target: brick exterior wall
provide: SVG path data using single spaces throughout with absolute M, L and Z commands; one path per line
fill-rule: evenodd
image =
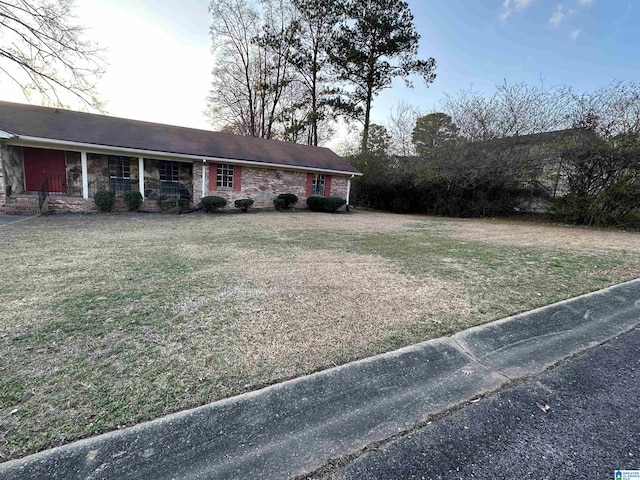
M 209 184 L 209 164 L 206 164 L 205 173 L 205 182 L 206 194 L 219 196 L 226 199 L 229 207 L 233 207 L 233 202 L 238 199 L 247 198 L 253 199 L 255 208 L 273 207 L 273 201 L 280 193 L 292 193 L 298 196 L 297 208 L 306 208 L 307 172 L 300 172 L 288 170 L 249 167 L 243 166 L 241 173 L 241 191 L 236 191 L 232 188 L 225 188 L 217 187 L 212 190 Z M 346 197 L 348 177 L 344 176 L 332 175 L 330 196 Z M 194 199 L 196 189 L 201 190 L 201 181 L 200 172 L 203 166 L 194 164 Z
M 0 213 L 23 215 L 36 215 L 40 213 L 38 206 L 38 199 L 36 195 L 27 195 L 29 196 L 10 197 L 6 197 L 3 202 L 0 203 Z
M 94 213 L 98 212 L 93 199 L 86 199 L 76 197 L 54 196 L 49 196 L 47 200 L 48 210 L 58 213 L 68 212 L 79 213 Z M 145 200 L 139 210 L 141 211 L 158 212 L 159 208 L 156 200 Z M 127 212 L 128 208 L 122 199 L 116 198 L 113 209 L 114 212 Z
M 347 185 L 349 180 L 349 177 L 340 176 L 332 175 L 332 182 L 330 196 L 335 196 L 340 197 L 346 200 L 347 189 Z

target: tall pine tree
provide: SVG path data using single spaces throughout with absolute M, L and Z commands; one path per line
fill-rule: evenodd
M 333 47 L 330 53 L 332 62 L 339 74 L 339 79 L 351 85 L 353 89 L 345 93 L 347 100 L 339 103 L 341 107 L 363 122 L 362 151 L 367 152 L 370 123 L 370 116 L 373 100 L 381 91 L 391 86 L 394 77 L 404 77 L 407 85 L 411 87 L 411 82 L 406 78 L 413 74 L 420 75 L 427 84 L 435 80 L 435 59 L 421 60 L 417 58 L 419 37 L 413 23 L 414 18 L 407 3 L 402 0 L 342 0 L 347 20 L 341 25 Z

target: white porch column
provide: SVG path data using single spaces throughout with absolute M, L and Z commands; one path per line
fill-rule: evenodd
M 81 160 L 82 182 L 82 192 L 84 200 L 89 198 L 88 176 L 87 151 L 81 151 Z
M 144 186 L 144 160 L 143 156 L 138 158 L 139 170 L 139 190 L 143 200 L 145 199 Z
M 351 176 L 347 181 L 346 201 L 346 205 L 348 209 L 350 196 L 351 182 L 351 178 L 353 178 L 353 176 Z
M 206 195 L 206 186 L 205 182 L 206 176 L 205 170 L 206 172 L 206 159 L 203 159 L 202 170 L 202 175 L 201 173 L 202 179 L 202 190 L 201 197 L 207 196 Z

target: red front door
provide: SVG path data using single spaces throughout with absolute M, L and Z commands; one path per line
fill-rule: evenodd
M 66 190 L 66 168 L 64 151 L 24 147 L 23 152 L 26 191 L 34 192 L 39 190 L 45 178 L 49 178 L 49 192 L 60 192 L 64 193 Z

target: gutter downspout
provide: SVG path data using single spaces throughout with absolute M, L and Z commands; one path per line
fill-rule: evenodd
M 354 177 L 354 175 L 351 175 L 351 176 L 347 181 L 346 203 L 346 211 L 349 212 L 350 190 L 351 190 L 351 179 L 355 178 Z
M 141 194 L 143 201 L 145 200 L 145 180 L 144 161 L 144 157 L 138 157 L 138 166 L 139 172 L 138 174 L 139 190 Z

